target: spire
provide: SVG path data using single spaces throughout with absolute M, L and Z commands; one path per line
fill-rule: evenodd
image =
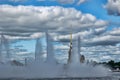
M 70 46 L 68 54 L 68 63 L 71 63 L 71 59 L 72 49 L 72 33 L 71 31 L 70 38 Z
M 80 54 L 81 42 L 80 44 L 81 40 L 80 42 L 80 36 L 78 36 L 78 52 L 79 56 Z
M 2 40 L 1 38 L 0 41 L 0 63 L 2 60 Z M 1 37 L 2 38 L 2 34 Z
M 70 38 L 70 42 L 72 45 L 72 33 L 71 31 Z

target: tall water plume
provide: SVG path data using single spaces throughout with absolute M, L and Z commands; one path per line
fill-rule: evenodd
M 2 61 L 8 60 L 7 61 L 11 60 L 10 59 L 10 51 L 9 46 L 10 48 L 9 41 L 7 38 L 6 39 L 4 35 L 1 35 L 0 46 L 0 55 L 1 57 L 0 57 Z M 3 51 L 7 52 L 6 53 L 6 55 L 3 59 L 2 55 L 3 57 Z M 5 60 L 3 60 L 4 58 Z
M 43 59 L 42 54 L 43 56 L 42 50 L 42 46 L 40 38 L 37 38 L 36 41 L 35 54 L 35 60 L 38 61 L 43 61 Z
M 74 38 L 72 42 L 71 62 L 72 61 L 70 64 L 55 64 L 56 61 L 54 57 L 54 51 L 52 43 L 52 39 L 49 33 L 47 31 L 46 33 L 47 50 L 47 62 L 40 63 L 36 61 L 31 62 L 31 64 L 27 66 L 20 66 L 4 65 L 0 64 L 0 78 L 12 78 L 10 77 L 19 78 L 31 79 L 52 78 L 72 78 L 70 77 L 74 78 L 77 77 L 78 79 L 78 77 L 82 78 L 82 77 L 84 78 L 89 77 L 93 78 L 91 77 L 102 77 L 107 76 L 107 72 L 105 68 L 101 66 L 94 66 L 90 64 L 80 64 L 79 57 L 80 57 L 79 55 L 80 49 L 79 51 L 80 47 L 80 41 L 79 39 L 81 38 Z M 37 59 L 39 60 L 41 55 L 42 55 L 41 49 L 42 51 L 41 45 L 41 41 L 42 40 L 38 39 L 36 41 L 36 48 L 35 52 L 36 58 Z M 0 48 L 1 50 L 1 46 Z M 3 38 L 2 39 L 3 41 Z
M 56 62 L 54 56 L 54 50 L 52 42 L 53 41 L 49 33 L 47 31 L 46 33 L 46 37 L 47 49 L 47 62 L 50 63 L 55 63 Z

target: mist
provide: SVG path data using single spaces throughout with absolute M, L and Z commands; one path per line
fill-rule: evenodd
M 78 77 L 82 78 L 83 77 L 101 77 L 108 76 L 108 68 L 106 68 L 102 66 L 99 65 L 95 66 L 91 63 L 80 63 L 80 55 L 81 57 L 80 50 L 80 37 L 76 38 L 72 44 L 73 44 L 72 46 L 71 63 L 63 64 L 57 63 L 57 62 L 54 56 L 54 48 L 52 43 L 52 39 L 48 32 L 46 32 L 46 37 L 47 49 L 47 56 L 45 61 L 41 59 L 43 58 L 41 56 L 44 54 L 40 51 L 42 50 L 40 39 L 37 39 L 36 41 L 35 58 L 36 59 L 26 59 L 26 61 L 25 65 L 21 66 L 11 65 L 11 62 L 9 61 L 3 64 L 4 63 L 0 63 L 0 78 L 20 78 L 31 79 L 36 78 L 34 79 L 43 78 L 65 78 Z

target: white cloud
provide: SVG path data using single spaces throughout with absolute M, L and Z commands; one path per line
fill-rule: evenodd
M 48 0 L 52 2 L 57 2 L 64 5 L 68 4 L 72 4 L 79 5 L 89 0 Z M 46 0 L 36 0 L 41 2 L 42 1 L 48 1 Z
M 119 36 L 120 36 L 120 28 L 114 28 L 113 30 L 108 32 L 110 35 Z
M 72 4 L 76 1 L 74 0 L 56 0 L 60 3 L 65 4 Z
M 62 4 L 71 4 L 76 3 L 76 5 L 79 5 L 87 1 L 88 0 L 55 0 Z
M 50 7 L 44 7 L 26 6 L 16 6 L 4 5 L 0 5 L 0 33 L 7 35 L 14 36 L 22 36 L 26 37 L 32 35 L 35 33 L 43 31 L 52 30 L 56 30 L 63 31 L 63 30 L 77 32 L 88 29 L 93 28 L 97 29 L 97 28 L 101 27 L 101 28 L 106 26 L 107 24 L 107 22 L 102 20 L 97 20 L 94 15 L 88 14 L 83 14 L 79 11 L 76 10 L 72 8 L 55 7 L 54 6 Z M 72 24 L 72 28 L 71 26 Z
M 108 0 L 108 2 L 105 6 L 105 7 L 107 10 L 108 14 L 112 15 L 116 15 L 120 16 L 120 7 L 119 9 L 120 5 L 120 0 Z
M 15 2 L 24 2 L 28 0 L 10 0 L 8 1 Z
M 28 40 L 30 39 L 34 39 L 39 38 L 45 35 L 42 33 L 32 33 L 34 34 L 26 35 L 25 36 L 21 34 L 17 35 L 12 34 L 12 36 L 8 34 L 4 36 L 7 37 L 5 38 L 11 40 L 22 39 L 28 39 Z
M 89 0 L 78 0 L 80 1 L 76 4 L 79 5 Z
M 91 36 L 87 37 L 89 38 L 84 38 L 82 43 L 85 45 L 83 46 L 88 45 L 92 46 L 99 45 L 115 45 L 119 43 L 120 43 L 120 28 L 113 28 L 113 30 L 107 31 L 106 32 L 106 28 L 99 28 L 92 30 L 92 32 Z
M 69 46 L 65 45 L 60 45 L 62 46 L 57 45 L 53 47 L 55 47 L 55 49 L 61 49 L 62 50 L 67 49 L 65 50 L 69 49 Z
M 98 36 L 94 38 L 86 40 L 84 40 L 84 43 L 88 45 L 92 45 L 90 46 L 95 45 L 114 45 L 118 43 L 120 43 L 120 36 L 114 36 L 110 35 L 107 35 L 103 36 Z

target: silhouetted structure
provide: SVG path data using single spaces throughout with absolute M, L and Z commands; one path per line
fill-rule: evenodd
M 82 55 L 80 57 L 80 63 L 84 63 L 85 61 L 85 57 L 86 56 Z
M 71 63 L 71 59 L 72 49 L 72 33 L 70 36 L 70 46 L 68 54 L 68 63 Z
M 12 64 L 10 65 L 19 66 L 24 66 L 24 64 L 16 60 L 14 60 L 10 62 Z

